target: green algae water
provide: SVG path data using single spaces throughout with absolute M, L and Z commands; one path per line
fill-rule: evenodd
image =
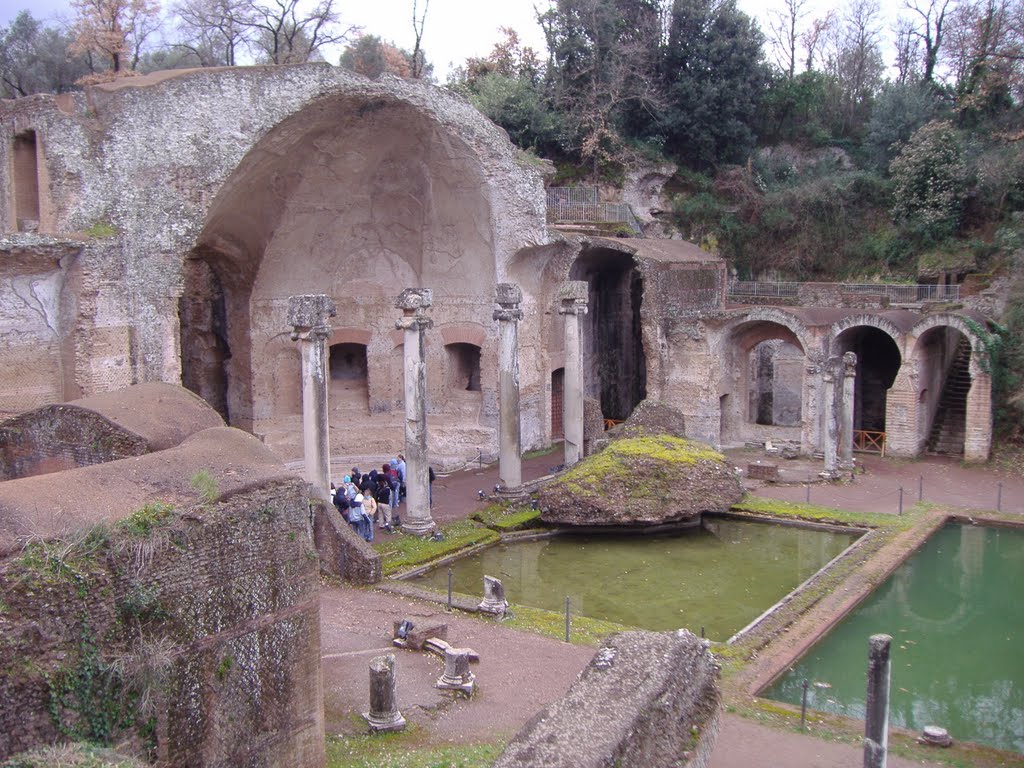
M 497 545 L 452 564 L 454 592 L 481 596 L 484 574 L 501 579 L 510 603 L 563 612 L 568 594 L 574 614 L 655 630 L 670 630 L 685 627 L 698 634 L 703 625 L 708 638 L 725 641 L 845 549 L 856 536 L 795 527 L 728 520 L 705 521 L 705 527 L 673 535 L 601 536 L 565 535 L 546 539 Z M 447 590 L 447 568 L 439 568 L 411 581 L 441 591 Z
M 763 695 L 799 705 L 803 679 L 809 680 L 808 701 L 812 708 L 863 719 L 869 635 L 882 633 L 892 635 L 890 724 L 920 731 L 928 724 L 946 728 L 954 739 L 972 741 L 1024 753 L 1024 599 L 1020 596 L 1024 578 L 1024 530 L 953 525 L 942 528 L 873 594 Z

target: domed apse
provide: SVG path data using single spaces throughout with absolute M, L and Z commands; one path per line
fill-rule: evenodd
M 854 405 L 854 430 L 884 432 L 886 428 L 886 406 L 887 392 L 892 386 L 901 364 L 901 355 L 893 338 L 883 331 L 872 326 L 858 326 L 843 331 L 836 339 L 838 356 L 852 351 L 857 357 Z
M 232 425 L 259 430 L 265 422 L 296 415 L 301 405 L 299 372 L 288 340 L 287 297 L 320 292 L 334 299 L 345 325 L 365 332 L 370 353 L 368 377 L 364 366 L 362 402 L 388 409 L 402 402 L 401 377 L 385 375 L 388 364 L 377 353 L 391 346 L 381 335 L 395 326 L 394 298 L 406 287 L 431 287 L 437 303 L 458 308 L 468 315 L 450 319 L 475 322 L 491 313 L 495 273 L 492 231 L 480 223 L 493 220 L 479 156 L 448 128 L 413 106 L 395 99 L 342 94 L 326 97 L 284 120 L 254 146 L 219 190 L 189 261 L 205 262 L 206 268 L 194 267 L 187 280 L 180 318 L 184 382 L 212 403 L 223 403 Z M 207 308 L 187 308 L 197 302 Z
M 647 364 L 642 341 L 640 310 L 643 296 L 643 280 L 630 255 L 609 249 L 596 248 L 584 251 L 575 261 L 570 271 L 570 280 L 586 280 L 589 286 L 588 311 L 582 322 L 583 361 L 586 395 L 599 400 L 605 419 L 625 420 L 636 405 L 646 397 Z

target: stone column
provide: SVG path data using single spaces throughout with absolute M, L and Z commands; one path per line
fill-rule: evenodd
M 983 462 L 988 460 L 991 448 L 993 416 L 992 405 L 992 386 L 990 373 L 985 371 L 979 361 L 979 355 L 986 352 L 972 354 L 969 369 L 971 382 L 966 401 L 964 459 L 968 462 Z
M 889 707 L 890 677 L 890 658 L 891 636 L 880 634 L 869 637 L 869 657 L 867 677 L 864 751 L 863 768 L 886 768 Z
M 840 412 L 839 451 L 839 466 L 842 471 L 852 473 L 854 469 L 853 449 L 854 441 L 854 411 L 856 368 L 857 358 L 854 352 L 846 352 L 842 359 L 842 372 L 843 378 L 841 395 Z
M 493 312 L 493 319 L 499 322 L 499 397 L 500 419 L 499 444 L 499 482 L 504 490 L 519 489 L 522 483 L 520 404 L 518 350 L 518 322 L 524 316 L 520 307 L 522 292 L 518 285 L 507 283 L 498 283 L 496 290 L 496 303 L 501 307 Z
M 303 433 L 305 478 L 322 497 L 329 499 L 330 471 L 329 427 L 328 423 L 326 339 L 330 336 L 331 330 L 328 319 L 336 315 L 336 305 L 327 295 L 320 294 L 289 297 L 288 321 L 293 327 L 290 339 L 301 342 L 303 406 Z
M 403 311 L 403 316 L 396 323 L 396 327 L 404 331 L 404 387 L 407 508 L 403 516 L 403 530 L 414 535 L 426 535 L 434 530 L 435 524 L 430 513 L 427 444 L 426 398 L 426 377 L 424 357 L 424 331 L 432 326 L 432 321 L 425 315 L 432 302 L 432 290 L 407 288 L 403 291 L 394 305 Z
M 558 290 L 559 314 L 565 316 L 564 344 L 565 358 L 565 370 L 563 392 L 564 463 L 567 469 L 580 460 L 583 454 L 584 422 L 583 399 L 584 395 L 582 350 L 580 326 L 580 318 L 587 313 L 588 285 L 586 281 L 564 281 Z
M 374 732 L 398 731 L 405 729 L 406 721 L 398 709 L 395 668 L 396 659 L 393 653 L 374 657 L 370 663 L 370 709 L 362 715 Z
M 824 393 L 822 406 L 823 410 L 824 422 L 822 433 L 822 448 L 824 456 L 824 470 L 822 475 L 828 478 L 836 478 L 838 467 L 837 440 L 838 434 L 835 388 L 835 371 L 837 358 L 829 358 L 823 367 L 822 376 Z

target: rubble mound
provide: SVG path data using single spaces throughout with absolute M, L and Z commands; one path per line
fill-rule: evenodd
M 685 425 L 683 413 L 678 409 L 656 400 L 643 400 L 634 409 L 627 420 L 609 430 L 605 436 L 610 439 L 615 439 L 661 435 L 667 435 L 681 438 L 685 438 Z
M 706 444 L 663 434 L 649 437 L 624 438 L 612 441 L 604 450 L 587 458 L 543 487 L 538 494 L 542 522 L 553 525 L 591 527 L 618 526 L 643 526 L 699 520 L 701 513 L 726 511 L 743 496 L 742 486 L 736 473 L 725 457 Z

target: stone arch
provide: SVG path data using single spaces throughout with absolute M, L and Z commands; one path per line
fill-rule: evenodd
M 857 358 L 854 388 L 853 427 L 854 431 L 885 432 L 888 444 L 890 427 L 902 428 L 902 424 L 892 424 L 890 417 L 890 392 L 895 386 L 903 364 L 903 356 L 901 348 L 902 335 L 896 326 L 883 318 L 865 315 L 847 319 L 833 325 L 830 331 L 828 343 L 829 355 L 838 357 L 848 352 L 856 353 Z M 906 389 L 905 385 L 896 389 Z
M 589 287 L 587 313 L 581 320 L 585 396 L 597 399 L 606 418 L 624 421 L 647 393 L 647 353 L 644 347 L 640 312 L 644 294 L 643 277 L 631 250 L 614 242 L 585 241 L 579 254 L 570 266 L 568 279 L 586 281 Z
M 917 389 L 916 437 L 919 450 L 952 455 L 987 456 L 991 437 L 991 378 L 978 363 L 987 353 L 982 340 L 967 318 L 947 313 L 925 318 L 911 329 L 912 353 L 916 374 L 914 382 Z
M 203 261 L 223 293 L 226 353 L 225 398 L 232 423 L 250 427 L 272 409 L 275 395 L 265 387 L 267 379 L 258 375 L 267 341 L 286 329 L 286 298 L 291 295 L 326 292 L 359 330 L 337 329 L 331 344 L 371 344 L 371 328 L 394 328 L 394 296 L 404 287 L 428 287 L 474 321 L 489 316 L 496 273 L 495 234 L 481 223 L 493 220 L 491 187 L 478 150 L 430 111 L 394 95 L 336 92 L 314 101 L 274 126 L 252 147 L 221 188 L 210 208 L 192 258 Z M 189 317 L 182 317 L 183 348 L 202 332 Z M 387 405 L 395 388 L 389 379 L 386 392 L 369 399 Z
M 737 316 L 726 329 L 722 381 L 719 392 L 720 426 L 719 440 L 722 445 L 737 444 L 752 439 L 785 439 L 801 442 L 806 383 L 806 359 L 809 342 L 806 330 L 798 320 L 781 312 L 770 310 L 757 310 Z

